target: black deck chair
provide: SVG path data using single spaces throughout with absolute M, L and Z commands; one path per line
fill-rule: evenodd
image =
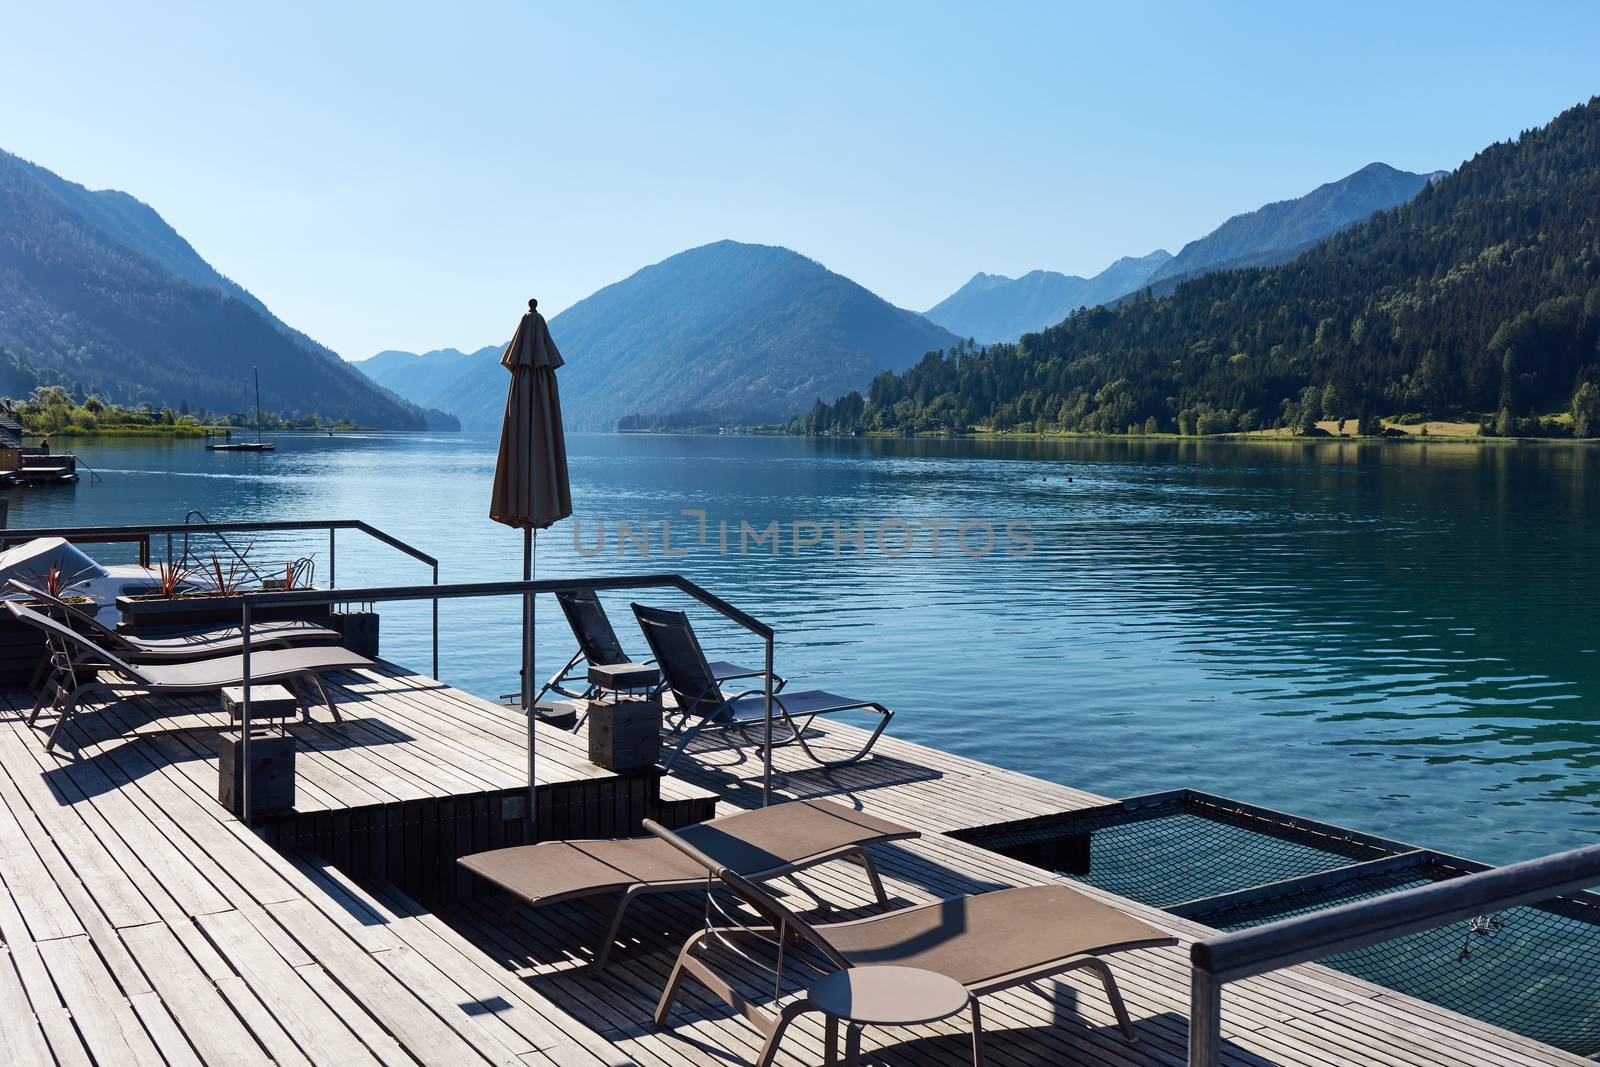
M 750 737 L 749 729 L 765 722 L 765 697 L 761 688 L 725 695 L 694 633 L 686 613 L 653 608 L 635 603 L 632 607 L 676 706 L 664 719 L 669 730 L 682 738 L 663 766 L 669 769 L 694 737 L 707 730 L 738 730 Z M 855 763 L 868 754 L 893 717 L 893 712 L 877 702 L 853 699 L 820 690 L 774 693 L 772 703 L 775 728 L 781 727 L 782 735 L 775 733 L 774 747 L 798 742 L 810 758 L 821 766 L 834 767 Z M 877 726 L 857 752 L 840 759 L 826 759 L 815 753 L 803 734 L 815 716 L 861 710 L 879 715 Z M 764 738 L 750 738 L 755 745 L 764 744 Z
M 555 596 L 578 644 L 578 650 L 567 662 L 538 692 L 536 702 L 550 692 L 577 701 L 597 696 L 597 688 L 587 681 L 588 665 L 608 666 L 633 662 L 622 647 L 606 612 L 594 589 L 557 592 Z M 764 671 L 728 661 L 715 661 L 707 664 L 719 682 L 762 677 Z M 780 690 L 785 682 L 781 677 L 774 675 L 774 687 Z

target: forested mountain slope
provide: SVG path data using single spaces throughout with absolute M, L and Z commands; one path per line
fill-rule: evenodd
M 1325 417 L 1355 417 L 1364 407 L 1388 413 L 1497 412 L 1494 428 L 1515 433 L 1532 412 L 1562 408 L 1596 375 L 1600 326 L 1600 102 L 1598 97 L 1511 141 L 1492 145 L 1408 202 L 1334 236 L 1285 266 L 1210 274 L 1182 285 L 1168 297 L 1079 312 L 1060 325 L 1009 344 L 932 356 L 905 374 L 878 376 L 866 397 L 848 396 L 795 423 L 807 430 L 989 426 L 1120 432 L 1130 429 L 1231 429 Z
M 421 428 L 426 421 L 422 410 L 368 380 L 329 350 L 277 320 L 257 298 L 217 272 L 151 208 L 123 192 L 89 190 L 10 154 L 0 152 L 0 393 L 23 396 L 40 384 L 62 385 L 78 395 L 95 392 L 113 401 L 237 411 L 246 405 L 245 379 L 259 366 L 263 407 L 286 415 L 313 414 L 387 428 Z
M 1444 171 L 1425 174 L 1403 171 L 1377 161 L 1337 181 L 1327 183 L 1298 198 L 1268 204 L 1253 211 L 1234 216 L 1203 238 L 1190 242 L 1151 275 L 1149 282 L 1159 296 L 1170 292 L 1181 282 L 1217 270 L 1272 266 L 1286 262 L 1336 232 L 1412 199 L 1431 181 L 1444 177 Z

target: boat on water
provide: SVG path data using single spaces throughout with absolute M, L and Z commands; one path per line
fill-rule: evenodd
M 275 450 L 275 444 L 271 442 L 248 441 L 246 442 L 231 442 L 216 444 L 208 444 L 205 448 L 209 451 L 244 452 L 266 452 Z
M 255 440 L 238 442 L 226 441 L 222 443 L 212 443 L 205 446 L 207 451 L 220 452 L 267 452 L 275 450 L 275 443 L 261 441 L 261 413 L 259 391 L 259 370 L 255 367 Z

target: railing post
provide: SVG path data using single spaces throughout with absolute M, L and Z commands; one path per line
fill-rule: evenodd
M 770 634 L 765 638 L 764 709 L 765 735 L 763 757 L 763 770 L 762 807 L 769 806 L 771 799 L 772 759 L 772 715 L 774 652 L 774 639 Z
M 241 718 L 240 757 L 242 761 L 241 778 L 241 819 L 247 827 L 251 825 L 251 808 L 252 768 L 250 748 L 252 691 L 251 680 L 251 654 L 252 650 L 251 627 L 251 609 L 248 599 L 243 599 L 241 606 L 242 655 L 241 659 L 243 690 Z
M 1219 1067 L 1221 1052 L 1221 999 L 1222 983 L 1211 973 L 1198 966 L 1192 966 L 1189 1023 L 1189 1067 Z
M 430 598 L 432 615 L 432 671 L 431 676 L 436 680 L 440 680 L 439 646 L 439 601 L 437 597 Z M 439 565 L 435 563 L 432 568 L 432 584 L 436 587 L 439 583 Z
M 328 531 L 329 541 L 329 555 L 328 584 L 330 589 L 336 588 L 336 528 L 331 526 Z

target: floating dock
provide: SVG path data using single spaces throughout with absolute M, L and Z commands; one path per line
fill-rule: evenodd
M 655 1029 L 651 1013 L 676 952 L 703 915 L 696 894 L 656 894 L 637 903 L 606 973 L 591 978 L 582 966 L 605 924 L 583 904 L 539 909 L 502 926 L 499 901 L 457 871 L 453 856 L 523 839 L 527 734 L 522 714 L 387 663 L 376 669 L 329 676 L 345 721 L 290 725 L 300 741 L 295 809 L 247 829 L 217 802 L 216 734 L 228 723 L 197 701 L 135 697 L 86 712 L 65 731 L 58 756 L 42 748 L 48 717 L 26 726 L 32 695 L 19 687 L 0 688 L 0 886 L 0 1062 L 16 1064 L 523 1064 L 721 1067 L 754 1061 L 760 1035 L 692 982 L 670 1029 Z M 907 904 L 999 887 L 1060 881 L 1059 875 L 949 836 L 949 832 L 1105 805 L 1105 798 L 886 736 L 863 764 L 819 771 L 785 748 L 775 756 L 779 798 L 828 797 L 921 829 L 921 839 L 876 850 L 890 898 Z M 1582 1065 L 1592 1062 L 1319 965 L 1302 965 L 1225 986 L 1222 1062 L 1242 1066 Z M 1125 1044 L 1093 977 L 1050 979 L 985 999 L 989 1063 L 1175 1067 L 1186 1062 L 1190 942 L 1215 932 L 1197 922 L 1079 885 L 1182 938 L 1181 946 L 1119 956 L 1116 972 L 1141 1040 Z M 756 752 L 700 743 L 666 776 L 619 776 L 587 763 L 584 738 L 541 726 L 538 737 L 538 829 L 543 837 L 630 834 L 644 815 L 679 824 L 761 803 L 761 762 Z M 961 1019 L 906 1031 L 866 1031 L 868 1063 L 959 1065 L 971 1060 Z M 842 917 L 868 913 L 871 902 L 858 870 L 831 865 L 805 872 L 799 880 Z M 821 1025 L 806 1019 L 788 1033 L 779 1062 L 792 1067 L 823 1062 Z M 853 727 L 832 724 L 817 730 L 817 744 L 847 749 L 860 743 Z M 750 973 L 748 995 L 770 996 Z

